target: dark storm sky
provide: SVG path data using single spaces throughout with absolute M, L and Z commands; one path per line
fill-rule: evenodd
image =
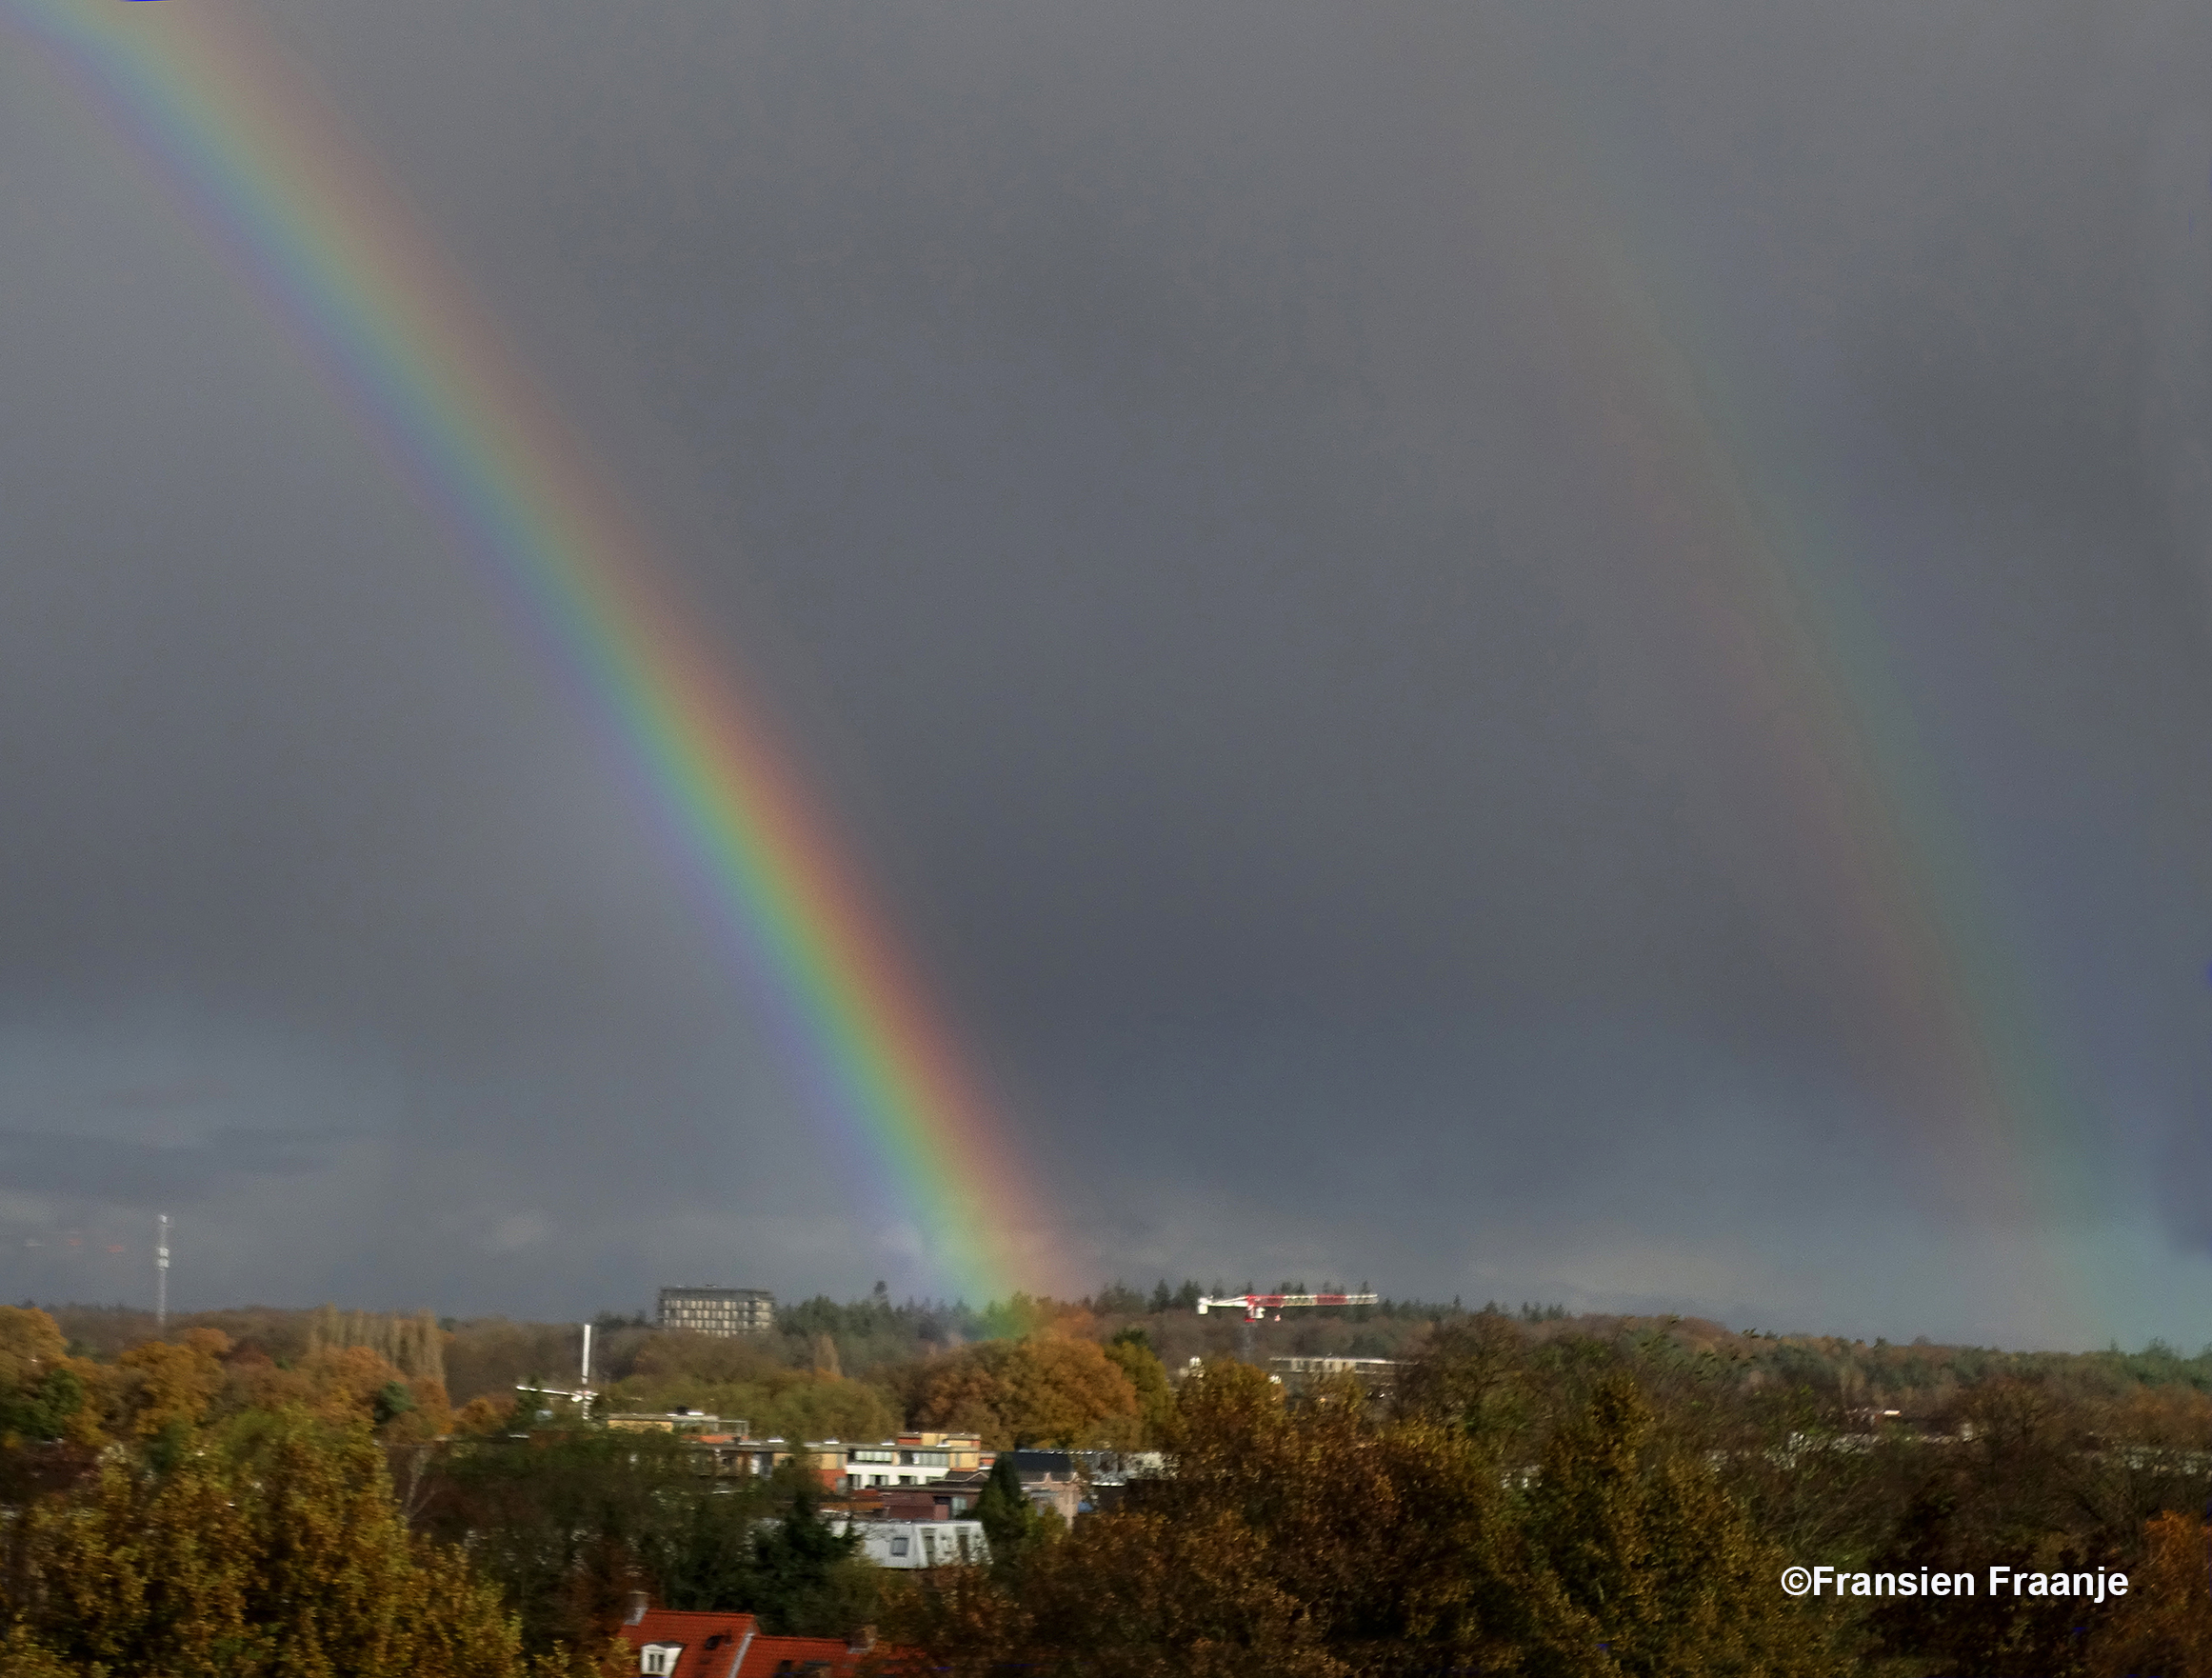
M 849 836 L 1062 1221 L 1057 1291 L 1120 1276 L 1368 1282 L 1394 1293 L 1710 1312 L 1742 1326 L 2051 1344 L 2212 1339 L 2211 868 L 2212 27 L 2190 6 L 1861 6 L 1823 18 L 1732 3 L 1502 7 L 604 5 L 303 0 L 262 8 L 660 534 L 674 585 L 768 707 Z M 152 1213 L 178 1219 L 178 1297 L 572 1314 L 642 1306 L 658 1281 L 717 1280 L 803 1293 L 937 1285 L 894 1191 L 811 1110 L 589 712 L 380 460 L 232 268 L 49 61 L 10 45 L 0 78 L 0 1292 L 50 1298 L 144 1295 Z M 2003 1058 L 2005 1042 L 1902 1018 L 1832 843 L 1785 813 L 1807 777 L 1940 815 L 1962 887 L 1921 910 L 1970 925 L 2038 1054 L 2044 1118 L 1990 1123 L 1919 1061 Z M 1745 713 L 1683 600 L 1713 530 L 1652 515 L 1688 454 L 1634 455 L 1612 406 L 1671 402 L 1754 493 L 1800 509 L 1793 560 L 1869 629 L 1744 613 L 1784 711 L 1832 685 L 1908 718 L 1926 785 L 1835 733 Z M 1562 249 L 1615 251 L 1645 335 L 1595 333 L 1560 296 Z

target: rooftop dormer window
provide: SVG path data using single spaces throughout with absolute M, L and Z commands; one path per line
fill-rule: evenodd
M 644 1646 L 640 1652 L 640 1678 L 673 1678 L 684 1645 L 656 1643 Z

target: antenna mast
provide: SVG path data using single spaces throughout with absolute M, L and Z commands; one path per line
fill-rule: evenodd
M 170 1251 L 169 1242 L 169 1218 L 166 1213 L 157 1216 L 157 1241 L 155 1250 L 156 1279 L 156 1308 L 157 1332 L 166 1330 L 168 1276 L 170 1263 Z

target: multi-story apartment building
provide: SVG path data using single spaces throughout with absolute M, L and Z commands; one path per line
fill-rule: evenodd
M 774 1325 L 774 1298 L 771 1292 L 759 1289 L 703 1287 L 662 1287 L 658 1292 L 656 1325 L 663 1329 L 687 1329 L 714 1336 L 729 1337 L 770 1329 Z
M 831 1440 L 817 1449 L 816 1466 L 829 1490 L 850 1492 L 887 1487 L 931 1485 L 950 1473 L 976 1472 L 988 1467 L 993 1458 L 982 1449 L 978 1435 L 930 1431 L 905 1433 L 877 1445 L 845 1445 Z

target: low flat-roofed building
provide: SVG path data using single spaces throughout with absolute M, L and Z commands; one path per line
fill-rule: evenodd
M 1321 1379 L 1351 1377 L 1370 1398 L 1387 1396 L 1394 1388 L 1400 1364 L 1397 1360 L 1341 1356 L 1294 1356 L 1270 1358 L 1269 1367 L 1272 1375 L 1291 1391 L 1303 1391 Z
M 922 1571 L 947 1567 L 985 1565 L 989 1559 L 988 1544 L 980 1522 L 965 1519 L 879 1520 L 832 1520 L 832 1525 L 839 1532 L 857 1532 L 862 1539 L 861 1553 L 877 1566 L 887 1569 Z
M 910 1432 L 876 1444 L 823 1442 L 816 1462 L 828 1489 L 851 1493 L 889 1487 L 927 1486 L 950 1475 L 975 1472 L 987 1466 L 988 1456 L 981 1450 L 980 1436 L 971 1433 Z M 832 1450 L 842 1451 L 843 1467 L 832 1475 Z
M 662 1287 L 657 1292 L 656 1326 L 664 1329 L 684 1329 L 723 1338 L 768 1330 L 775 1325 L 774 1294 L 763 1289 L 708 1287 Z
M 689 1435 L 725 1434 L 733 1437 L 745 1437 L 750 1425 L 743 1419 L 727 1420 L 688 1408 L 678 1408 L 663 1412 L 616 1412 L 606 1417 L 608 1427 L 618 1431 L 663 1431 Z
M 904 1432 L 897 1436 L 897 1444 L 904 1450 L 944 1453 L 945 1460 L 942 1466 L 952 1469 L 967 1470 L 988 1467 L 988 1460 L 983 1453 L 980 1434 L 927 1430 Z M 933 1455 L 925 1466 L 936 1466 Z

